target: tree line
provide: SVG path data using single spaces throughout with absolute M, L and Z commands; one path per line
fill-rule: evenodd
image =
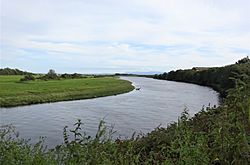
M 246 81 L 250 74 L 250 59 L 247 57 L 240 60 L 234 64 L 221 67 L 203 68 L 205 67 L 195 67 L 191 69 L 171 71 L 167 73 L 166 72 L 162 74 L 154 75 L 155 80 L 156 79 L 161 79 L 175 81 L 191 83 L 207 86 L 211 87 L 221 93 L 222 96 L 225 96 L 227 90 L 234 87 L 235 86 L 235 82 L 233 78 L 234 77 L 238 75 L 241 75 L 236 78 L 238 78 L 243 81 Z
M 63 73 L 65 74 L 58 74 L 54 71 L 56 70 L 50 69 L 47 74 L 38 76 L 39 77 L 36 77 L 30 74 L 25 75 L 24 77 L 19 80 L 22 81 L 30 81 L 38 79 L 47 81 L 48 80 L 53 80 L 68 79 L 83 78 L 82 74 L 75 73 L 73 74 Z
M 21 75 L 34 74 L 29 72 L 19 70 L 19 69 L 4 68 L 2 68 L 4 69 L 0 68 L 0 75 Z

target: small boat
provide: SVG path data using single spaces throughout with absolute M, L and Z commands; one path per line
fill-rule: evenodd
M 142 87 L 137 87 L 136 90 L 140 90 L 141 88 Z

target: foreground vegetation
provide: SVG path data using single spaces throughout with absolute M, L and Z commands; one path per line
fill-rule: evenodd
M 128 92 L 134 89 L 130 82 L 116 78 L 112 77 L 90 78 L 82 78 L 54 80 L 47 81 L 41 80 L 24 81 L 20 81 L 24 76 L 10 75 L 6 76 L 0 75 L 0 107 L 8 107 L 22 105 L 26 105 L 38 103 L 42 103 L 59 101 L 72 100 L 92 98 L 113 95 Z
M 101 121 L 98 132 L 95 137 L 88 137 L 81 129 L 82 124 L 80 120 L 75 124 L 75 130 L 69 130 L 64 127 L 64 143 L 48 151 L 44 150 L 42 146 L 42 142 L 35 145 L 31 145 L 24 141 L 14 136 L 11 128 L 2 128 L 0 132 L 0 164 L 199 164 L 249 164 L 250 160 L 250 71 L 250 61 L 243 63 L 239 63 L 226 67 L 227 69 L 236 71 L 232 68 L 236 67 L 239 72 L 230 72 L 230 76 L 226 81 L 232 85 L 225 93 L 224 101 L 219 108 L 204 108 L 197 114 L 194 117 L 190 118 L 187 110 L 184 110 L 177 122 L 171 124 L 166 128 L 158 128 L 144 136 L 135 137 L 125 140 L 117 139 L 112 141 L 112 129 L 105 127 L 105 123 Z M 215 77 L 210 84 L 217 84 L 212 82 L 224 75 L 225 68 L 216 68 L 221 74 L 210 74 Z M 225 89 L 222 82 L 218 82 L 222 89 Z M 73 134 L 73 140 L 69 140 L 69 134 Z M 203 72 L 198 71 L 200 76 L 203 77 Z M 189 73 L 189 70 L 183 72 Z

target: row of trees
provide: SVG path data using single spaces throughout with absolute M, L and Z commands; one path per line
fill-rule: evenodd
M 47 74 L 46 74 L 42 76 L 37 77 L 37 78 L 30 74 L 25 75 L 24 78 L 20 79 L 20 81 L 29 81 L 37 79 L 46 80 L 53 80 L 68 79 L 82 78 L 82 75 L 80 74 L 75 73 L 73 74 L 66 74 L 68 73 L 62 74 L 60 75 L 55 72 L 55 70 L 51 69 L 50 69 Z
M 165 73 L 153 76 L 157 79 L 162 79 L 176 81 L 184 82 L 193 83 L 201 85 L 209 86 L 213 88 L 218 91 L 224 96 L 229 88 L 233 88 L 235 85 L 234 79 L 231 78 L 237 76 L 235 75 L 240 75 L 238 78 L 242 80 L 246 79 L 250 73 L 250 61 L 248 57 L 246 57 L 235 63 L 237 64 L 230 65 L 223 67 L 218 67 L 202 69 L 200 70 L 196 68 L 191 69 L 183 70 L 170 71 L 169 73 Z
M 23 75 L 32 74 L 32 73 L 24 71 L 22 71 L 18 69 L 4 68 L 2 69 L 0 69 L 0 75 Z

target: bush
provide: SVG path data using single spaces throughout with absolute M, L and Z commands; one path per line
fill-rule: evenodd
M 31 81 L 35 80 L 35 77 L 34 76 L 29 74 L 30 75 L 25 75 L 24 78 L 21 78 L 20 81 Z
M 82 75 L 77 73 L 71 74 L 70 74 L 64 73 L 66 74 L 62 74 L 60 77 L 60 78 L 69 79 L 82 78 Z

